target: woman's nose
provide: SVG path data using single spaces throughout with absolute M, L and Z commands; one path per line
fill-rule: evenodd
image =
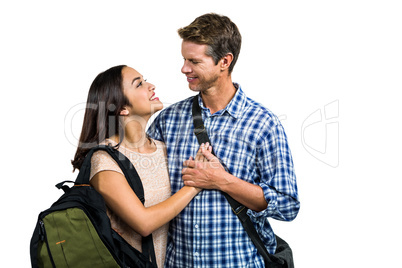
M 148 88 L 150 91 L 154 91 L 156 87 L 154 87 L 156 86 L 151 83 L 148 83 Z

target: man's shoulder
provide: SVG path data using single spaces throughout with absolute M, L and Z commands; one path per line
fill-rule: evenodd
M 246 115 L 251 115 L 255 114 L 268 115 L 270 116 L 274 114 L 273 113 L 261 103 L 249 97 L 244 91 L 242 87 L 238 83 L 234 83 L 235 86 L 238 90 L 235 97 L 235 102 L 236 106 L 240 106 L 240 108 L 239 112 Z M 251 113 L 249 112 L 252 111 Z
M 254 114 L 255 116 L 268 118 L 273 119 L 275 120 L 277 117 L 272 111 L 259 102 L 255 100 L 248 97 L 246 97 L 246 109 L 248 112 L 245 113 L 247 114 Z M 254 111 L 252 113 L 249 111 Z

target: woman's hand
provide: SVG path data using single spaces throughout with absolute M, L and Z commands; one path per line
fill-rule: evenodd
M 195 157 L 195 159 L 192 157 L 191 157 L 186 161 L 184 163 L 184 167 L 186 167 L 186 163 L 190 162 L 199 163 L 205 163 L 210 161 L 214 156 L 212 153 L 212 146 L 209 145 L 209 143 L 203 144 L 205 143 L 201 144 L 199 149 Z M 201 192 L 202 188 L 190 184 L 186 184 L 186 181 L 184 181 L 185 185 L 188 186 L 194 187 L 197 191 L 197 193 Z
M 195 159 L 191 159 L 193 158 L 191 156 L 189 160 L 194 160 L 198 162 L 207 162 L 209 161 L 207 157 L 207 155 L 210 159 L 212 155 L 212 146 L 210 146 L 208 142 L 205 144 L 201 144 L 199 149 L 196 155 Z

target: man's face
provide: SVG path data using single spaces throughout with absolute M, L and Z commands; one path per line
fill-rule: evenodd
M 189 84 L 189 88 L 194 91 L 205 91 L 217 85 L 221 74 L 221 71 L 218 64 L 216 65 L 212 57 L 206 55 L 207 45 L 201 44 L 197 44 L 192 42 L 186 41 L 182 41 L 182 48 L 181 52 L 184 59 L 184 63 L 181 72 L 186 75 Z

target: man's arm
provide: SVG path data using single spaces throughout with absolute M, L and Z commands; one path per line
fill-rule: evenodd
M 161 122 L 163 122 L 163 120 L 161 120 L 161 115 L 159 114 L 154 120 L 151 124 L 147 130 L 147 134 L 150 138 L 164 142 L 162 134 L 161 127 L 162 127 Z
M 197 187 L 205 189 L 216 189 L 225 192 L 240 203 L 252 210 L 259 212 L 267 208 L 268 203 L 265 199 L 263 190 L 260 186 L 252 184 L 234 176 L 227 172 L 216 157 L 207 149 L 208 145 L 201 145 L 201 151 L 208 161 L 208 163 L 190 159 L 184 162 L 184 167 L 182 171 L 183 176 L 182 177 L 185 185 Z

